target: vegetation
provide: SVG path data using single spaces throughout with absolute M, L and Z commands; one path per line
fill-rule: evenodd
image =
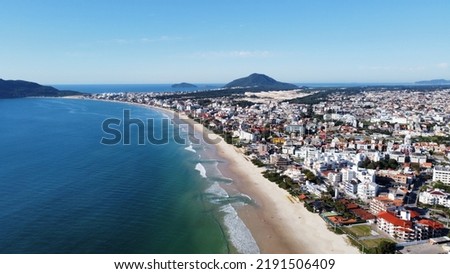
M 227 144 L 232 144 L 233 138 L 232 139 L 232 134 L 229 132 L 225 132 L 223 136 L 224 139 Z
M 297 185 L 297 184 L 293 182 L 293 180 L 289 177 L 285 175 L 282 175 L 276 172 L 270 171 L 264 171 L 263 174 L 264 177 L 271 181 L 276 183 L 280 188 L 282 188 L 291 192 Z
M 432 216 L 430 217 L 439 217 L 450 218 L 450 208 L 440 205 L 431 205 L 427 204 L 419 203 L 419 206 L 422 208 L 426 208 L 431 209 L 430 215 Z
M 391 136 L 392 134 L 392 132 L 388 130 L 379 128 L 376 128 L 372 129 L 367 129 L 366 132 L 368 134 L 381 134 Z
M 441 182 L 442 181 L 438 181 L 433 183 L 432 182 L 432 187 L 435 188 L 443 190 L 445 192 L 450 193 L 450 185 L 447 185 Z
M 368 158 L 365 159 L 365 160 L 359 163 L 359 167 L 361 168 L 374 169 L 379 169 L 383 170 L 388 169 L 396 169 L 400 166 L 398 162 L 394 159 L 391 159 L 387 160 L 383 159 L 377 162 L 372 161 Z
M 175 88 L 196 88 L 197 86 L 193 84 L 184 82 L 176 84 L 174 84 L 170 87 Z
M 370 236 L 372 230 L 370 226 L 366 225 L 356 225 L 358 226 L 344 227 L 343 229 L 346 233 L 354 236 L 360 238 L 358 237 L 363 237 Z
M 419 136 L 411 139 L 414 142 L 433 142 L 439 144 L 441 144 L 450 145 L 450 137 L 448 136 Z
M 416 174 L 419 174 L 421 170 L 420 164 L 418 163 L 410 163 L 410 168 L 416 172 Z
M 394 254 L 396 250 L 396 243 L 388 239 L 382 238 L 377 238 L 375 239 L 369 239 L 361 241 L 365 248 L 364 252 L 370 254 Z
M 350 235 L 349 239 L 351 244 L 359 249 L 362 253 L 371 254 L 394 254 L 396 250 L 396 243 L 386 238 L 378 238 L 362 240 L 361 241 L 357 239 Z
M 252 163 L 258 167 L 263 167 L 266 165 L 258 159 L 254 159 L 253 158 Z
M 305 176 L 307 180 L 313 183 L 320 183 L 320 181 L 316 175 L 314 173 L 307 169 L 303 169 L 302 172 L 302 173 L 306 175 Z
M 355 94 L 362 92 L 364 90 L 360 87 L 353 87 L 349 88 L 342 89 L 338 88 L 323 88 L 319 90 L 317 89 L 314 91 L 319 91 L 310 95 L 303 97 L 290 100 L 289 102 L 293 103 L 304 104 L 317 104 L 324 101 L 328 98 L 328 96 L 334 93 L 338 93 Z
M 225 88 L 246 87 L 257 87 L 263 90 L 276 90 L 297 89 L 298 86 L 291 84 L 276 81 L 276 80 L 263 74 L 254 73 L 246 77 L 237 79 L 225 85 Z
M 254 103 L 246 100 L 237 100 L 239 101 L 235 101 L 234 100 L 233 105 L 236 105 L 243 108 L 249 107 L 253 105 L 254 105 Z
M 20 80 L 6 80 L 0 79 L 0 99 L 5 98 L 16 98 L 36 96 L 40 96 L 55 97 L 75 95 L 81 95 L 82 93 L 74 91 L 61 91 L 55 88 L 48 86 L 43 86 L 33 82 L 29 82 Z

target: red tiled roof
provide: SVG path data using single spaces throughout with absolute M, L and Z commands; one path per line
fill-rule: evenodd
M 308 198 L 305 194 L 300 194 L 299 197 L 300 200 L 304 200 Z
M 341 216 L 329 216 L 331 217 L 327 217 L 330 221 L 336 224 L 345 225 L 353 224 L 357 222 L 355 219 L 348 219 Z
M 429 226 L 430 227 L 434 229 L 440 229 L 444 228 L 444 225 L 441 223 L 433 220 L 427 219 L 422 219 L 418 221 L 418 223 Z
M 345 205 L 347 209 L 356 209 L 360 207 L 356 204 L 354 203 L 353 203 L 349 203 Z
M 392 205 L 399 206 L 403 205 L 403 201 L 401 199 L 397 199 L 393 200 L 390 199 L 386 196 L 380 196 L 373 198 L 373 199 L 378 201 L 389 206 Z
M 374 197 L 373 200 L 383 201 L 384 200 L 391 200 L 386 196 L 377 196 L 379 197 Z
M 444 193 L 440 191 L 435 190 L 429 193 L 435 195 L 445 196 L 445 194 Z
M 419 214 L 418 212 L 413 210 L 409 210 L 410 214 L 410 217 L 411 219 L 416 218 L 420 216 L 420 212 Z
M 403 220 L 395 216 L 393 213 L 389 212 L 380 212 L 377 217 L 383 219 L 389 223 L 394 224 L 392 225 L 399 226 L 405 228 L 412 228 L 412 222 L 410 221 Z
M 350 210 L 351 212 L 365 221 L 370 220 L 376 219 L 376 216 L 361 208 L 356 208 L 358 209 L 354 209 Z

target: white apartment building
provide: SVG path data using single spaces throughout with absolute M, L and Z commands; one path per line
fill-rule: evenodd
M 377 196 L 378 189 L 378 185 L 376 183 L 370 182 L 365 182 L 358 184 L 357 191 L 357 196 L 361 199 L 365 201 L 366 201 Z
M 355 172 L 355 174 L 356 178 L 360 181 L 363 182 L 367 182 L 374 183 L 375 181 L 376 176 L 375 174 L 375 170 L 373 170 L 367 169 L 369 170 L 363 169 L 361 169 Z
M 435 190 L 420 192 L 419 197 L 419 202 L 426 204 L 433 205 L 441 205 L 446 207 L 450 207 L 450 194 L 444 192 L 438 189 L 433 189 Z
M 252 133 L 244 131 L 239 129 L 240 130 L 234 131 L 233 137 L 239 137 L 240 140 L 246 142 L 251 142 L 255 141 L 255 135 Z
M 433 170 L 433 181 L 440 181 L 445 184 L 450 185 L 450 167 L 438 166 L 436 166 Z
M 342 174 L 340 172 L 334 173 L 336 172 L 330 172 L 328 175 L 328 179 L 330 182 L 334 184 L 335 183 L 340 183 L 342 180 Z
M 342 181 L 345 182 L 349 182 L 354 178 L 356 177 L 356 172 L 354 170 L 350 169 L 343 169 L 341 170 L 342 176 Z
M 346 193 L 352 194 L 356 194 L 358 189 L 358 184 L 357 180 L 351 180 L 349 181 L 344 181 L 344 189 Z

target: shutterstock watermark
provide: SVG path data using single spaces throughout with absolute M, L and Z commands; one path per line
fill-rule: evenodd
M 193 144 L 200 144 L 202 141 L 208 144 L 218 144 L 222 139 L 204 129 L 203 127 L 198 127 L 194 130 L 195 124 L 200 125 L 192 120 L 181 118 L 179 114 L 175 113 L 173 119 L 167 118 L 151 118 L 143 119 L 131 117 L 131 110 L 124 109 L 122 118 L 111 118 L 105 119 L 102 123 L 102 131 L 107 136 L 103 136 L 100 143 L 106 145 L 130 145 L 133 143 L 140 145 L 152 144 L 153 145 L 160 145 L 167 144 L 172 141 L 176 143 L 185 145 L 189 142 Z

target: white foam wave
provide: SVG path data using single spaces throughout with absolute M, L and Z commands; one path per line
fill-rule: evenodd
M 197 170 L 201 173 L 200 174 L 203 178 L 207 178 L 206 174 L 206 170 L 204 166 L 200 163 L 197 163 L 196 168 L 195 166 L 195 170 Z
M 191 152 L 196 153 L 196 151 L 193 147 L 191 143 L 188 147 L 185 147 L 185 150 L 187 150 Z
M 208 194 L 212 194 L 217 196 L 220 197 L 228 198 L 229 196 L 227 192 L 221 187 L 220 186 L 217 182 L 214 182 L 209 188 L 204 191 Z
M 250 201 L 253 201 L 253 199 L 249 196 L 245 194 L 241 193 L 241 196 L 246 198 Z
M 232 244 L 237 250 L 239 253 L 246 254 L 259 254 L 260 252 L 255 240 L 249 230 L 243 222 L 239 217 L 234 207 L 230 204 L 225 204 L 220 207 L 220 211 L 224 214 L 224 224 L 230 240 Z M 225 199 L 229 197 L 228 193 L 216 182 L 206 190 L 206 193 L 215 195 L 219 198 Z M 246 196 L 245 194 L 242 195 Z
M 225 225 L 229 234 L 230 240 L 239 253 L 246 254 L 259 254 L 260 252 L 255 240 L 249 230 L 243 222 L 239 217 L 235 209 L 229 204 L 223 206 L 221 210 L 225 213 L 224 220 Z

